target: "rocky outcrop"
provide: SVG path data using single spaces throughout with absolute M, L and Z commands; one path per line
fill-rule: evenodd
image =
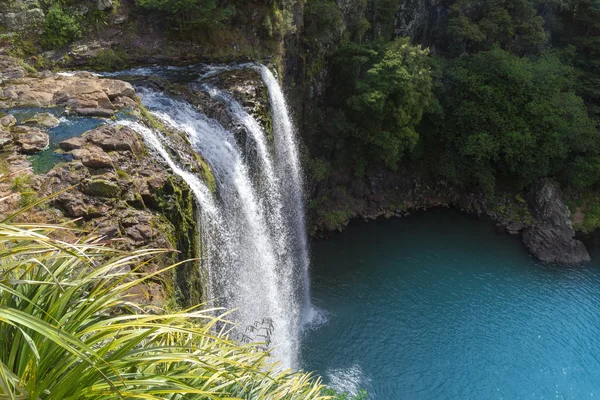
M 362 180 L 343 172 L 333 172 L 323 181 L 315 185 L 309 207 L 310 224 L 309 235 L 317 237 L 327 236 L 329 232 L 342 231 L 352 218 L 361 218 L 366 221 L 378 218 L 404 217 L 415 211 L 436 207 L 452 207 L 468 213 L 489 216 L 500 229 L 512 234 L 522 234 L 523 243 L 530 253 L 543 262 L 563 264 L 576 264 L 590 260 L 584 244 L 574 238 L 575 234 L 571 223 L 569 210 L 563 202 L 561 193 L 557 184 L 548 179 L 539 180 L 526 194 L 497 192 L 493 197 L 487 198 L 481 194 L 467 193 L 444 182 L 423 177 L 418 165 L 414 170 L 403 170 L 400 174 L 385 169 L 369 171 Z
M 24 153 L 33 153 L 41 151 L 49 146 L 49 137 L 47 133 L 37 128 L 26 126 L 17 126 L 12 129 L 15 142 L 20 146 L 20 150 Z
M 0 26 L 4 26 L 7 30 L 17 32 L 34 31 L 39 31 L 41 28 L 45 17 L 38 0 L 5 0 L 0 3 Z
M 569 210 L 563 202 L 561 193 L 557 184 L 548 179 L 540 179 L 529 192 L 528 199 L 532 212 L 537 221 L 534 225 L 524 230 L 522 237 L 523 242 L 529 251 L 540 260 L 545 262 L 563 264 L 574 264 L 589 261 L 590 257 L 583 243 L 574 238 L 575 234 L 571 223 Z
M 61 123 L 56 117 L 49 113 L 45 112 L 46 113 L 37 113 L 31 117 L 26 119 L 21 122 L 24 124 L 33 124 L 44 127 L 48 128 L 52 128 L 57 126 Z
M 71 76 L 66 76 L 51 74 L 41 78 L 31 77 L 17 78 L 0 89 L 0 99 L 4 100 L 6 107 L 13 105 L 41 107 L 64 106 L 86 115 L 97 115 L 109 117 L 113 115 L 115 110 L 123 106 L 130 106 L 135 104 L 135 91 L 129 83 L 108 79 L 104 79 L 85 72 L 81 72 Z

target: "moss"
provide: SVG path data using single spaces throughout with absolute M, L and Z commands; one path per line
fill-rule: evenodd
M 164 217 L 157 221 L 157 228 L 166 234 L 171 245 L 178 250 L 177 261 L 182 261 L 200 258 L 201 253 L 198 228 L 196 221 L 196 206 L 193 195 L 183 181 L 171 175 L 167 182 L 157 194 L 157 202 L 154 206 Z M 190 307 L 201 303 L 205 300 L 204 295 L 206 284 L 202 271 L 197 262 L 189 262 L 181 265 L 173 271 L 171 287 L 177 303 L 183 307 Z
M 194 152 L 194 155 L 199 164 L 201 168 L 201 172 L 200 172 L 204 182 L 205 182 L 212 193 L 216 190 L 216 181 L 213 172 L 211 168 L 200 154 Z
M 38 200 L 37 192 L 30 190 L 25 190 L 27 191 L 23 191 L 19 194 L 21 195 L 20 200 L 20 205 L 21 207 L 25 207 L 33 203 Z
M 84 189 L 85 193 L 91 196 L 101 197 L 106 198 L 113 198 L 117 197 L 120 193 L 120 187 L 115 183 L 102 179 L 95 179 L 90 181 L 85 184 Z

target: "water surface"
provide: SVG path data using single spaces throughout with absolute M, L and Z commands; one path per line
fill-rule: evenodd
M 314 244 L 312 273 L 313 303 L 323 310 L 325 322 L 304 334 L 302 357 L 303 368 L 321 373 L 327 382 L 342 390 L 367 389 L 372 399 L 583 399 L 600 395 L 600 267 L 593 263 L 577 268 L 550 266 L 534 261 L 524 249 L 518 237 L 496 232 L 492 222 L 446 211 L 431 211 L 404 219 L 352 225 L 342 234 Z

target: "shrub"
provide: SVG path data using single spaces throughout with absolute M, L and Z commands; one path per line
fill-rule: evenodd
M 49 49 L 53 49 L 60 48 L 82 37 L 81 26 L 75 18 L 65 13 L 62 7 L 57 3 L 52 5 L 46 14 L 44 29 L 41 40 L 42 46 Z
M 279 371 L 259 345 L 238 343 L 227 336 L 231 326 L 222 310 L 197 308 L 169 313 L 156 308 L 132 303 L 128 290 L 177 266 L 172 266 L 142 277 L 138 270 L 149 258 L 161 254 L 164 250 L 140 250 L 129 254 L 103 247 L 93 238 L 72 244 L 50 237 L 64 227 L 11 225 L 0 221 L 0 338 L 0 398 L 15 399 L 104 399 L 127 398 L 162 399 L 216 399 L 220 398 L 245 399 L 327 399 L 319 382 L 308 374 Z

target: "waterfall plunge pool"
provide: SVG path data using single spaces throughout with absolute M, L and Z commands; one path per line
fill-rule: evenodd
M 314 305 L 321 310 L 321 321 L 304 332 L 301 359 L 303 369 L 320 373 L 334 388 L 351 392 L 365 388 L 373 400 L 411 399 L 582 399 L 600 396 L 600 251 L 592 251 L 593 263 L 577 267 L 561 267 L 541 264 L 528 255 L 518 237 L 496 232 L 493 223 L 450 211 L 440 210 L 418 214 L 404 219 L 351 225 L 344 234 L 313 244 L 311 276 Z

